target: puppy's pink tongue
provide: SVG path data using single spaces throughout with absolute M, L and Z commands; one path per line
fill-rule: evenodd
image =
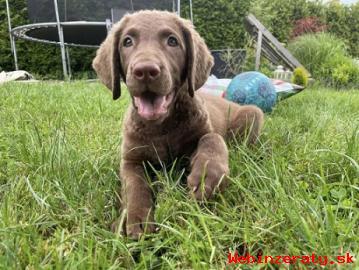
M 156 96 L 155 98 L 141 97 L 143 96 L 139 97 L 134 97 L 136 107 L 138 108 L 138 112 L 140 116 L 148 120 L 155 120 L 159 118 L 160 116 L 166 112 L 165 104 L 166 98 L 165 96 Z

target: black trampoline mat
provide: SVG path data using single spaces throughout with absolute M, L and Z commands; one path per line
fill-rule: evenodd
M 64 39 L 64 43 L 72 45 L 95 46 L 99 46 L 107 36 L 107 29 L 105 23 L 100 23 L 96 24 L 83 22 L 73 22 L 69 23 L 64 23 L 62 24 Z M 59 42 L 59 36 L 57 27 L 56 23 L 45 24 L 44 23 L 40 25 L 28 25 L 24 27 L 20 30 L 14 32 L 18 37 L 30 39 L 41 42 L 49 43 Z

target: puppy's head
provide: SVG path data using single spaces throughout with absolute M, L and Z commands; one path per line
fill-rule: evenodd
M 120 78 L 125 82 L 131 95 L 135 107 L 139 116 L 148 121 L 162 120 L 167 117 L 179 90 L 184 88 L 192 98 L 195 90 L 200 88 L 206 81 L 213 65 L 213 59 L 204 41 L 194 29 L 191 22 L 183 19 L 172 13 L 159 11 L 141 11 L 130 15 L 126 15 L 119 23 L 115 24 L 105 41 L 101 45 L 93 62 L 93 66 L 100 79 L 113 93 L 113 99 L 119 98 L 121 94 Z

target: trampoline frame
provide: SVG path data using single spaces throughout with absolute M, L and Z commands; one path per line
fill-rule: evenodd
M 18 59 L 16 49 L 16 42 L 15 38 L 19 38 L 30 41 L 43 43 L 48 44 L 52 44 L 59 45 L 61 50 L 61 57 L 64 77 L 66 80 L 70 79 L 69 73 L 71 73 L 70 67 L 69 54 L 66 46 L 73 46 L 80 47 L 95 48 L 100 47 L 95 45 L 89 45 L 70 43 L 66 43 L 64 40 L 63 27 L 66 26 L 76 25 L 77 26 L 86 25 L 105 26 L 109 31 L 112 23 L 107 20 L 103 22 L 89 21 L 75 21 L 61 22 L 59 17 L 59 13 L 57 0 L 53 0 L 54 4 L 54 8 L 56 17 L 56 22 L 35 23 L 31 24 L 24 25 L 12 28 L 11 23 L 11 17 L 9 5 L 9 1 L 5 0 L 6 4 L 8 21 L 9 35 L 10 37 L 11 49 L 14 59 L 15 66 L 15 70 L 19 70 L 18 63 Z M 44 40 L 36 38 L 31 37 L 25 34 L 31 29 L 44 28 L 48 28 L 56 27 L 58 31 L 58 37 L 59 41 Z M 181 0 L 174 0 L 173 1 L 174 4 L 177 1 L 177 13 L 180 17 Z M 193 22 L 192 0 L 189 0 L 190 8 L 190 18 Z
M 28 36 L 26 33 L 29 30 L 40 28 L 57 28 L 58 26 L 56 22 L 47 22 L 45 23 L 41 23 L 29 24 L 16 27 L 11 30 L 12 35 L 16 37 L 17 38 L 19 38 L 30 41 L 43 43 L 47 44 L 51 44 L 60 45 L 61 43 L 60 41 L 56 41 L 44 40 Z M 67 26 L 78 26 L 85 25 L 102 26 L 107 27 L 108 24 L 105 22 L 75 21 L 72 21 L 68 22 L 62 22 L 60 23 L 60 27 Z M 93 48 L 97 48 L 100 46 L 95 45 L 91 45 L 79 44 L 67 42 L 63 41 L 64 45 L 69 46 L 78 47 Z

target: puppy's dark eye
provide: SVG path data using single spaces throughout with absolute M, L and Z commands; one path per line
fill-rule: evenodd
M 167 41 L 168 46 L 175 47 L 179 45 L 178 41 L 174 36 L 170 36 Z
M 126 37 L 123 41 L 123 46 L 125 47 L 129 47 L 133 45 L 132 39 L 130 37 Z

